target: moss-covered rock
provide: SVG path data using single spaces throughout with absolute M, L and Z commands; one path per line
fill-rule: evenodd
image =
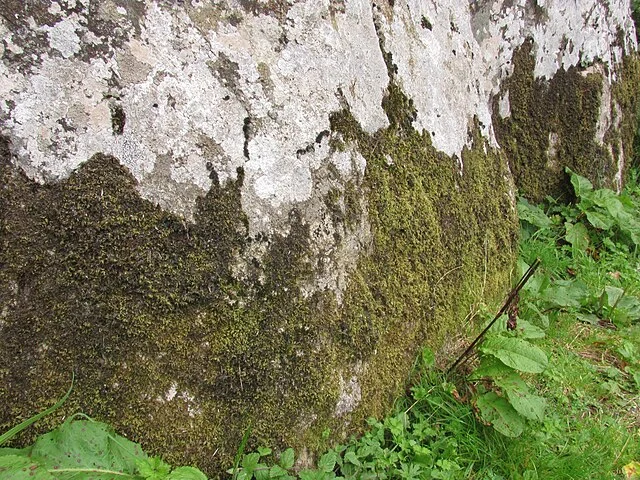
M 332 115 L 333 149 L 354 144 L 368 162 L 363 185 L 326 194 L 334 222 L 353 229 L 367 217 L 373 242 L 365 248 L 339 304 L 332 291 L 307 294 L 300 288 L 313 274 L 309 226 L 294 208 L 289 214 L 289 234 L 250 238 L 240 200 L 241 170 L 236 180 L 220 185 L 214 175 L 212 189 L 199 203 L 191 224 L 139 197 L 133 176 L 112 157 L 97 154 L 64 181 L 39 186 L 12 164 L 6 141 L 2 151 L 2 210 L 0 380 L 0 425 L 4 429 L 44 407 L 65 390 L 73 371 L 76 377 L 75 391 L 60 415 L 79 410 L 106 421 L 173 463 L 195 463 L 213 475 L 229 464 L 245 428 L 252 427 L 252 443 L 321 447 L 320 432 L 331 426 L 335 438 L 360 427 L 365 416 L 382 414 L 401 390 L 414 356 L 425 342 L 436 348 L 462 322 L 471 303 L 501 293 L 514 257 L 516 224 L 505 160 L 478 135 L 460 162 L 434 150 L 428 136 L 412 129 L 410 101 L 393 85 L 384 104 L 392 126 L 373 135 L 366 134 L 347 110 Z M 262 243 L 267 252 L 255 268 L 256 275 L 238 281 L 232 269 L 254 242 Z M 19 439 L 23 443 L 58 420 L 52 417 Z

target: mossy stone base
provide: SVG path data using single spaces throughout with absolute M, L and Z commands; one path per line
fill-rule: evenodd
M 436 348 L 462 323 L 472 302 L 503 295 L 516 252 L 517 223 L 504 155 L 492 150 L 478 134 L 460 162 L 434 150 L 429 138 L 411 128 L 411 102 L 392 84 L 384 104 L 392 126 L 372 136 L 365 133 L 346 109 L 332 116 L 332 148 L 354 144 L 368 161 L 363 185 L 330 192 L 335 220 L 353 228 L 367 216 L 373 239 L 352 272 L 340 306 L 331 290 L 304 296 L 300 288 L 313 274 L 309 227 L 297 209 L 291 209 L 289 235 L 250 239 L 240 200 L 241 170 L 237 181 L 214 186 L 199 202 L 193 223 L 187 223 L 138 196 L 133 176 L 112 157 L 96 155 L 65 180 L 43 186 L 32 181 L 12 164 L 6 141 L 0 151 L 0 206 L 2 213 L 0 268 L 0 427 L 2 431 L 49 405 L 64 392 L 74 371 L 77 385 L 62 411 L 21 435 L 18 441 L 24 444 L 71 412 L 80 411 L 106 422 L 173 464 L 195 464 L 213 477 L 229 466 L 244 431 L 251 424 L 251 444 L 318 448 L 362 427 L 367 416 L 383 414 L 403 389 L 405 377 L 423 343 Z M 263 242 L 267 253 L 254 268 L 256 275 L 240 282 L 231 272 L 252 242 Z M 351 411 L 336 412 L 350 380 L 356 390 Z M 331 438 L 322 440 L 321 432 L 330 426 Z

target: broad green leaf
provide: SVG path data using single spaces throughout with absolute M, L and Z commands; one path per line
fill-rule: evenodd
M 590 294 L 588 287 L 580 280 L 570 280 L 566 281 L 555 281 L 549 288 L 545 289 L 541 296 L 541 299 L 554 305 L 555 306 L 564 308 L 569 307 L 579 307 L 588 301 Z
M 565 171 L 571 175 L 571 182 L 574 188 L 574 191 L 577 197 L 581 197 L 593 191 L 593 186 L 591 182 L 587 179 L 573 172 L 567 167 Z
M 509 437 L 517 437 L 523 432 L 524 426 L 524 420 L 509 402 L 504 398 L 499 396 L 494 392 L 491 391 L 478 397 L 476 403 L 482 419 L 493 426 L 498 432 Z
M 0 480 L 53 480 L 54 476 L 50 475 L 46 468 L 26 457 L 13 455 L 0 456 Z
M 175 468 L 166 478 L 168 480 L 207 480 L 207 477 L 201 471 L 196 468 L 187 466 Z
M 487 354 L 493 355 L 507 365 L 517 370 L 530 373 L 541 373 L 546 368 L 548 361 L 546 354 L 538 347 L 524 340 L 517 338 L 498 336 L 492 336 L 487 338 L 481 345 L 480 350 Z
M 335 467 L 337 459 L 335 452 L 330 451 L 324 454 L 320 459 L 317 466 L 319 470 L 328 473 L 333 471 Z
M 519 337 L 525 339 L 537 339 L 546 337 L 544 330 L 522 318 L 518 318 L 516 331 Z
M 585 213 L 587 219 L 592 226 L 598 229 L 604 230 L 608 230 L 612 228 L 616 223 L 615 219 L 610 216 L 605 210 L 599 209 L 587 210 Z
M 546 402 L 544 398 L 531 393 L 523 394 L 516 392 L 507 392 L 507 396 L 509 401 L 516 411 L 526 418 L 535 421 L 544 421 Z
M 17 456 L 30 457 L 31 452 L 31 448 L 30 446 L 22 449 L 12 448 L 0 448 L 0 456 L 14 455 Z
M 540 207 L 530 204 L 526 199 L 521 197 L 517 204 L 517 209 L 520 220 L 524 220 L 539 228 L 549 228 L 552 224 L 551 220 Z
M 294 464 L 294 450 L 291 448 L 289 448 L 282 452 L 280 456 L 280 460 L 279 464 L 283 469 L 287 470 L 292 468 Z
M 593 325 L 598 325 L 600 321 L 600 319 L 597 315 L 589 313 L 578 313 L 577 312 L 576 317 L 579 321 Z
M 573 224 L 569 222 L 566 222 L 565 225 L 566 234 L 565 235 L 566 240 L 570 243 L 574 251 L 579 251 L 584 252 L 589 245 L 590 240 L 588 232 L 585 226 L 581 223 Z
M 632 321 L 637 321 L 640 317 L 640 299 L 634 296 L 626 295 L 620 299 L 616 307 L 616 310 L 623 311 L 628 318 Z
M 111 427 L 103 423 L 87 420 L 70 420 L 54 430 L 38 438 L 33 446 L 32 453 L 33 460 L 48 465 L 54 465 L 59 467 L 59 473 L 68 468 L 70 474 L 56 473 L 57 479 L 78 478 L 77 473 L 72 473 L 73 470 L 101 470 L 121 472 L 128 474 L 134 474 L 136 470 L 136 462 L 148 457 L 139 445 L 121 436 L 117 435 Z
M 494 379 L 494 383 L 500 387 L 507 396 L 509 402 L 518 413 L 531 420 L 542 421 L 544 418 L 544 412 L 546 404 L 544 399 L 537 395 L 530 393 L 529 388 L 519 375 L 515 373 L 501 378 Z
M 482 356 L 480 364 L 470 375 L 470 379 L 492 378 L 509 374 L 514 371 L 512 368 L 506 365 L 496 357 L 490 355 L 488 356 Z
M 526 308 L 535 314 L 532 320 L 536 319 L 536 323 L 544 329 L 547 329 L 549 326 L 549 319 L 547 315 L 541 312 L 539 308 L 534 303 L 526 301 L 524 304 Z
M 612 307 L 618 304 L 624 294 L 625 293 L 623 289 L 618 287 L 607 285 L 605 288 L 605 292 L 607 296 L 607 302 L 608 306 Z

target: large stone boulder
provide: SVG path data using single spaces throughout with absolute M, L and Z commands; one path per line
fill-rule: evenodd
M 170 461 L 196 464 L 213 475 L 227 464 L 249 424 L 254 442 L 316 449 L 362 427 L 365 416 L 384 414 L 403 387 L 416 354 L 424 343 L 439 349 L 450 335 L 462 331 L 475 304 L 503 295 L 512 275 L 518 228 L 514 205 L 517 188 L 532 198 L 566 193 L 565 165 L 601 184 L 620 187 L 631 154 L 639 79 L 636 39 L 628 0 L 516 0 L 463 2 L 458 0 L 222 0 L 3 0 L 0 11 L 0 431 L 51 404 L 67 388 L 73 371 L 77 382 L 64 412 L 81 411 L 107 422 Z

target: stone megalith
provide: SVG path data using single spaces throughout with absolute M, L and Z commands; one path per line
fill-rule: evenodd
M 514 204 L 517 189 L 531 198 L 566 192 L 565 165 L 601 184 L 620 187 L 631 156 L 640 73 L 635 33 L 628 0 L 460 0 L 3 0 L 0 11 L 0 432 L 49 405 L 67 389 L 73 371 L 77 383 L 63 413 L 81 411 L 107 422 L 171 462 L 195 464 L 213 476 L 227 466 L 246 428 L 252 426 L 252 442 L 316 450 L 361 428 L 365 417 L 383 414 L 401 390 L 420 346 L 442 347 L 448 336 L 461 331 L 474 304 L 503 295 L 512 274 L 518 228 Z

